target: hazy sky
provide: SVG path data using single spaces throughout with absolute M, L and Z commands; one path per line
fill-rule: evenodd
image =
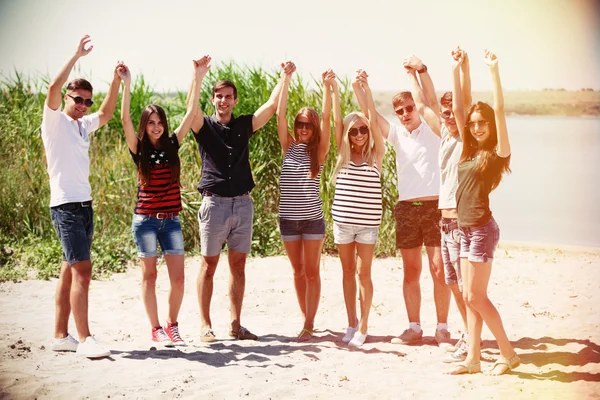
M 242 65 L 261 65 L 270 70 L 286 59 L 294 60 L 303 77 L 310 78 L 330 67 L 340 75 L 351 75 L 358 67 L 367 70 L 375 90 L 395 90 L 408 87 L 401 65 L 402 58 L 414 52 L 428 65 L 437 90 L 450 89 L 450 50 L 459 44 L 470 53 L 474 91 L 491 89 L 490 77 L 482 60 L 484 47 L 497 52 L 504 89 L 564 88 L 574 90 L 585 87 L 600 88 L 600 0 L 432 0 L 426 1 L 380 0 L 305 0 L 294 2 L 279 0 L 182 1 L 130 0 L 75 1 L 71 0 L 0 0 L 0 72 L 6 76 L 15 68 L 22 72 L 54 75 L 75 50 L 80 37 L 87 33 L 92 35 L 94 50 L 78 63 L 83 75 L 91 78 L 96 87 L 105 89 L 117 60 L 125 60 L 134 74 L 143 73 L 153 87 L 159 90 L 187 88 L 191 75 L 191 59 L 210 53 L 214 63 L 231 59 Z

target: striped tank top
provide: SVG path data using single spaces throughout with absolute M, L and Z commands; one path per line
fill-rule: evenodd
M 320 177 L 323 166 L 321 166 L 318 175 L 312 180 L 309 175 L 310 171 L 310 156 L 306 150 L 307 144 L 293 142 L 284 157 L 280 179 L 280 190 L 279 213 L 280 219 L 295 220 L 317 220 L 323 218 L 322 201 L 320 197 Z
M 382 191 L 380 177 L 380 173 L 376 165 L 370 168 L 367 162 L 357 165 L 350 161 L 350 163 L 338 172 L 332 210 L 333 221 L 339 224 L 354 225 L 376 227 L 380 225 L 382 214 Z

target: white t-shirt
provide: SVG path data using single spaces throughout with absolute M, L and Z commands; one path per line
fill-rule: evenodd
M 441 140 L 424 121 L 410 134 L 405 127 L 391 123 L 387 141 L 394 147 L 396 154 L 396 163 L 398 182 L 397 187 L 400 201 L 429 196 L 438 196 L 440 187 L 440 171 L 438 157 Z
M 456 192 L 458 185 L 458 164 L 462 153 L 463 143 L 460 135 L 452 136 L 447 128 L 444 126 L 442 130 L 442 137 L 439 155 L 439 160 L 441 175 L 439 198 L 439 209 L 456 209 Z
M 89 182 L 89 134 L 98 129 L 100 116 L 96 113 L 74 120 L 61 111 L 61 108 L 53 110 L 44 103 L 43 118 L 41 128 L 41 134 L 46 153 L 47 167 L 50 180 L 50 188 L 51 192 L 50 207 L 72 202 L 81 202 L 91 200 L 91 188 Z

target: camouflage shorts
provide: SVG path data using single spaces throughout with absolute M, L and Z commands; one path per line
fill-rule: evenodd
M 436 247 L 441 246 L 441 235 L 439 225 L 439 221 L 441 217 L 441 213 L 438 208 L 438 200 L 431 200 L 418 202 L 404 201 L 397 202 L 394 213 L 396 224 L 396 248 L 401 249 L 408 249 L 423 246 L 421 245 Z

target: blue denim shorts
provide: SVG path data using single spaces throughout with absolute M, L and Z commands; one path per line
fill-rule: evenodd
M 444 268 L 445 281 L 447 285 L 458 284 L 461 291 L 462 291 L 462 279 L 459 258 L 461 246 L 461 237 L 460 230 L 458 228 L 450 230 L 446 233 L 442 228 L 441 233 L 441 249 Z
M 359 226 L 360 225 L 339 224 L 334 222 L 333 226 L 334 240 L 335 244 L 349 244 L 355 242 L 363 244 L 376 244 L 378 239 L 378 233 L 379 227 Z
M 325 234 L 325 227 L 324 218 L 314 220 L 298 220 L 280 219 L 280 228 L 281 236 L 283 241 L 296 241 L 301 239 L 308 240 L 320 240 L 324 238 Z
M 201 205 L 198 214 L 201 242 L 201 255 L 211 257 L 220 254 L 226 242 L 229 249 L 246 254 L 250 253 L 252 241 L 254 208 L 252 200 L 248 194 L 232 197 L 222 197 L 214 195 L 208 196 L 203 196 Z
M 500 233 L 499 227 L 493 217 L 486 224 L 480 227 L 461 227 L 461 243 L 460 258 L 467 258 L 472 262 L 491 262 L 497 245 L 499 241 Z
M 159 219 L 153 216 L 138 214 L 134 214 L 132 220 L 132 233 L 137 249 L 139 258 L 157 257 L 157 253 L 158 243 L 160 245 L 163 255 L 184 255 L 184 244 L 180 220 L 178 216 L 174 216 L 170 218 Z
M 50 207 L 51 219 L 61 244 L 63 250 L 62 255 L 63 260 L 72 265 L 78 262 L 90 260 L 90 254 L 94 227 L 93 216 L 93 211 L 91 201 L 85 202 L 67 203 L 54 207 Z

